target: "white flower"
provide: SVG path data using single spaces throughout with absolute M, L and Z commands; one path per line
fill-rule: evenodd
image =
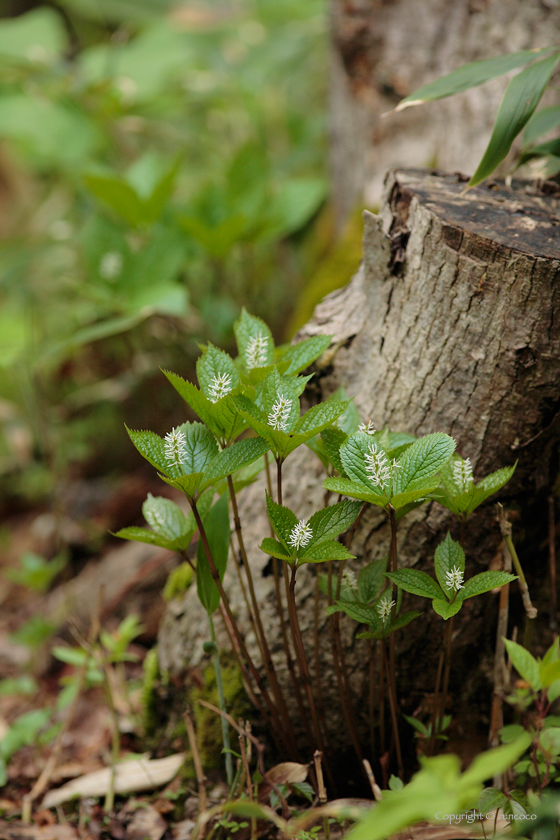
M 390 481 L 392 477 L 391 466 L 383 449 L 378 450 L 377 443 L 373 442 L 368 446 L 369 452 L 365 454 L 366 468 L 366 472 L 371 479 L 373 484 L 379 486 L 383 489 Z
M 392 608 L 396 605 L 396 601 L 392 600 L 388 594 L 379 602 L 377 606 L 377 610 L 384 624 L 390 616 Z
M 373 426 L 373 421 L 369 421 L 366 423 L 361 423 L 358 428 L 359 431 L 372 435 L 375 434 L 376 430 Z
M 286 431 L 292 405 L 292 400 L 280 394 L 275 403 L 274 403 L 268 416 L 268 423 L 273 429 Z
M 288 543 L 296 549 L 297 549 L 308 544 L 312 537 L 312 529 L 306 520 L 300 520 L 293 528 L 288 539 Z
M 245 354 L 245 362 L 248 370 L 266 365 L 267 359 L 268 336 L 259 333 L 255 336 L 250 338 Z
M 214 403 L 226 396 L 232 389 L 231 380 L 231 375 L 219 373 L 216 377 L 215 375 L 209 388 L 210 398 L 211 402 Z
M 345 569 L 343 573 L 343 583 L 350 588 L 354 589 L 357 584 L 357 578 L 355 572 L 351 570 Z
M 102 278 L 109 280 L 115 280 L 121 273 L 123 266 L 123 257 L 118 251 L 109 251 L 102 256 L 99 265 L 99 273 Z
M 186 453 L 186 435 L 181 429 L 175 428 L 165 436 L 165 459 L 173 466 L 181 467 L 184 458 Z
M 469 458 L 462 460 L 457 460 L 453 462 L 453 475 L 454 481 L 461 493 L 468 492 L 470 483 L 473 483 L 473 472 L 470 460 Z
M 448 587 L 453 590 L 458 591 L 462 588 L 464 588 L 463 583 L 464 573 L 458 566 L 454 566 L 452 569 L 446 572 L 446 582 Z

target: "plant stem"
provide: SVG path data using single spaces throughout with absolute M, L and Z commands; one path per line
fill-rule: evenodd
M 212 615 L 208 613 L 211 640 L 214 645 L 214 651 L 212 657 L 215 672 L 219 706 L 223 711 L 227 710 L 225 698 L 221 668 Z M 226 775 L 228 786 L 231 786 L 233 779 L 233 768 L 229 730 L 227 722 L 222 716 L 221 718 L 222 735 L 225 757 L 225 761 Z
M 402 757 L 399 758 L 400 754 L 400 742 L 397 723 L 398 723 L 398 706 L 396 680 L 395 633 L 391 633 L 389 637 L 388 688 L 390 702 L 394 705 L 394 713 L 392 708 L 391 710 L 395 741 L 397 748 L 397 758 L 399 765 L 399 769 L 402 779 Z M 391 533 L 389 560 L 389 567 L 392 572 L 396 572 L 398 568 L 397 541 L 397 530 L 396 513 L 394 508 L 390 503 L 387 507 L 389 518 Z M 393 582 L 391 599 L 397 603 L 398 598 L 397 587 Z M 396 616 L 396 606 L 392 607 L 392 621 Z
M 198 511 L 195 500 L 189 497 L 189 501 L 209 565 L 212 577 L 218 589 L 223 606 L 241 654 L 246 663 L 249 670 L 258 687 L 262 697 L 270 713 L 274 726 L 278 728 L 277 732 L 281 738 L 285 738 L 280 719 L 260 674 L 250 656 L 234 617 L 211 552 L 203 522 Z M 286 741 L 285 748 L 289 753 L 290 745 Z
M 186 711 L 183 716 L 186 728 L 194 764 L 199 796 L 199 804 L 198 811 L 200 817 L 207 806 L 207 797 L 205 784 L 206 780 L 199 752 L 194 725 L 189 711 Z
M 435 746 L 436 728 L 438 724 L 439 694 L 440 696 L 441 681 L 445 656 L 446 645 L 445 639 L 440 651 L 434 694 L 432 716 L 430 740 L 428 751 L 428 755 L 433 755 Z M 444 639 L 448 629 L 448 624 L 446 624 Z
M 557 606 L 556 575 L 556 565 L 555 542 L 556 533 L 555 524 L 555 506 L 554 495 L 548 496 L 548 510 L 549 514 L 548 525 L 549 559 L 550 590 L 550 607 L 549 626 L 550 630 L 555 631 L 557 624 L 556 618 Z
M 282 498 L 282 467 L 283 461 L 279 458 L 277 461 L 277 502 L 279 505 L 283 505 Z
M 245 548 L 235 489 L 232 477 L 228 476 L 228 484 L 232 506 L 236 535 L 246 575 L 256 627 L 256 635 L 266 673 L 288 737 L 292 746 L 291 754 L 297 758 L 297 750 L 294 731 L 287 710 L 287 706 L 278 681 L 274 665 L 260 616 L 260 611 L 255 592 L 251 568 Z
M 386 672 L 392 722 L 393 732 L 399 772 L 399 778 L 404 779 L 404 768 L 402 758 L 398 725 L 398 716 L 396 696 L 392 682 L 388 656 L 387 655 L 387 646 L 384 638 L 382 644 L 383 657 Z

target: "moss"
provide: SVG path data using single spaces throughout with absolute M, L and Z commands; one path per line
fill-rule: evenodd
M 213 665 L 208 665 L 203 672 L 204 687 L 193 689 L 189 694 L 189 700 L 194 714 L 198 746 L 204 771 L 223 767 L 221 722 L 219 715 L 199 704 L 198 700 L 203 699 L 217 706 L 219 705 L 215 673 Z M 220 656 L 223 684 L 227 710 L 235 720 L 246 717 L 250 713 L 251 707 L 244 689 L 241 674 L 232 654 L 221 651 Z
M 165 601 L 169 601 L 173 598 L 182 595 L 187 591 L 191 584 L 194 576 L 193 570 L 191 566 L 188 562 L 184 562 L 171 572 L 167 580 L 163 593 L 163 597 Z

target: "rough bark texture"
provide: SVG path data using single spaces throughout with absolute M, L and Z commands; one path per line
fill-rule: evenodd
M 556 45 L 560 26 L 560 3 L 556 0 L 526 3 L 521 0 L 332 0 L 331 146 L 334 181 L 333 194 L 341 221 L 363 200 L 366 206 L 379 206 L 385 172 L 390 168 L 405 166 L 436 166 L 447 171 L 460 170 L 472 175 L 485 147 L 507 79 L 498 79 L 456 97 L 382 117 L 417 87 L 451 71 L 466 62 L 524 49 Z
M 536 548 L 547 530 L 538 513 L 551 481 L 550 464 L 560 439 L 560 289 L 559 196 L 537 194 L 529 188 L 481 187 L 462 195 L 464 179 L 410 170 L 389 174 L 380 216 L 365 212 L 364 257 L 361 268 L 348 286 L 326 297 L 298 338 L 324 333 L 334 334 L 332 349 L 318 365 L 309 398 L 326 397 L 343 384 L 364 419 L 371 418 L 377 427 L 421 435 L 443 430 L 456 438 L 459 454 L 472 460 L 476 479 L 519 458 L 518 471 L 502 495 L 520 506 L 522 526 L 531 546 L 530 583 L 546 573 Z M 497 608 L 497 598 L 491 594 L 467 601 L 455 621 L 455 656 L 452 674 L 452 695 L 469 705 L 477 695 L 482 709 L 490 707 L 489 677 Z M 405 711 L 411 713 L 432 689 L 436 655 L 441 643 L 441 621 L 429 609 L 409 633 L 399 633 L 398 677 Z M 287 672 L 281 649 L 269 559 L 256 547 L 267 533 L 263 480 L 244 491 L 241 508 L 246 540 L 265 623 L 282 682 L 287 685 Z M 163 666 L 173 668 L 197 663 L 206 634 L 206 620 L 191 590 L 182 603 L 172 604 L 162 626 L 159 649 Z M 399 525 L 399 564 L 431 569 L 434 549 L 448 530 L 458 539 L 458 527 L 449 512 L 432 502 L 408 515 Z M 284 502 L 305 519 L 323 503 L 322 470 L 313 454 L 302 447 L 287 460 L 284 470 Z M 487 568 L 500 541 L 490 504 L 473 514 L 466 531 L 467 578 Z M 368 508 L 350 548 L 357 557 L 354 568 L 388 553 L 389 530 L 384 511 Z M 322 693 L 333 732 L 344 742 L 349 741 L 340 721 L 323 603 L 320 612 L 319 639 L 324 664 Z M 347 660 L 358 708 L 366 709 L 367 672 L 363 642 L 354 639 L 356 623 L 345 619 L 342 623 Z M 305 566 L 297 576 L 303 635 L 312 659 L 314 569 Z M 229 571 L 228 591 L 254 653 L 255 648 L 234 574 Z

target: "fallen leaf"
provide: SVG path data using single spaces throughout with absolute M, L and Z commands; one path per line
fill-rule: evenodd
M 78 836 L 75 830 L 68 823 L 43 826 L 31 825 L 18 822 L 7 822 L 0 819 L 0 840 L 76 840 Z
M 126 836 L 127 840 L 160 840 L 167 829 L 167 824 L 158 811 L 151 806 L 139 808 L 133 815 L 128 825 L 126 832 Z
M 168 783 L 175 775 L 185 760 L 185 753 L 180 753 L 161 759 L 150 760 L 146 758 L 136 759 L 119 763 L 115 767 L 114 791 L 120 794 L 150 790 Z M 111 771 L 108 767 L 85 775 L 69 782 L 60 788 L 47 792 L 40 807 L 49 808 L 55 807 L 73 798 L 100 797 L 106 794 L 109 786 Z
M 272 782 L 277 785 L 284 784 L 295 784 L 303 782 L 307 778 L 308 772 L 308 765 L 301 764 L 294 762 L 283 762 L 273 767 L 265 773 L 264 781 Z

